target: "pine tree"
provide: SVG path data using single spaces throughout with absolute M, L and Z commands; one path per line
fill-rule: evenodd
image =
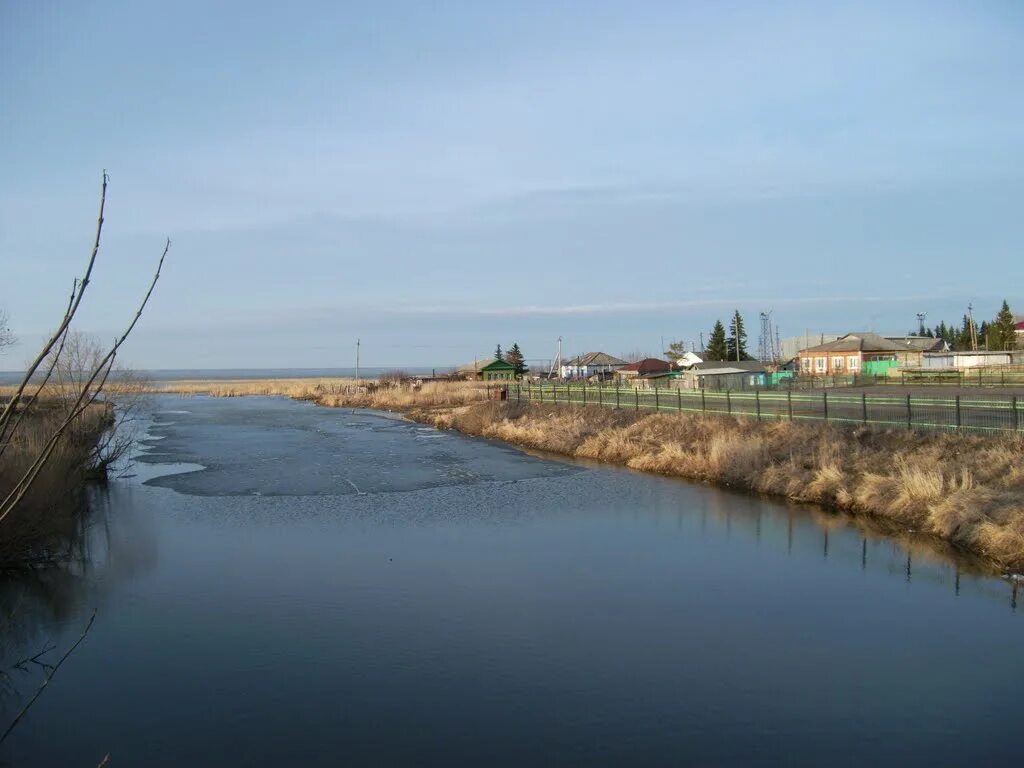
M 524 357 L 517 343 L 513 343 L 509 350 L 504 357 L 506 361 L 514 366 L 516 376 L 522 376 L 527 370 L 524 361 Z
M 498 344 L 495 351 L 494 356 L 496 360 L 504 360 L 502 349 L 500 344 Z
M 1005 299 L 996 318 L 990 327 L 993 344 L 989 349 L 1004 350 L 1010 350 L 1014 348 L 1016 338 L 1014 318 L 1007 301 Z
M 747 336 L 743 320 L 738 310 L 736 310 L 730 323 L 729 331 L 730 335 L 726 342 L 727 346 L 727 360 L 739 361 L 749 359 L 747 352 L 746 344 Z
M 711 332 L 705 354 L 705 359 L 712 361 L 722 361 L 727 359 L 727 353 L 728 353 L 725 328 L 720 320 L 717 320 Z
M 954 346 L 957 351 L 966 351 L 971 350 L 971 338 L 970 319 L 965 313 L 962 319 L 962 324 L 960 329 L 957 333 Z

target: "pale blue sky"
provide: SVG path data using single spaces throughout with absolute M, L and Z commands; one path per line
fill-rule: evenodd
M 101 168 L 111 173 L 105 246 L 79 327 L 109 338 L 127 321 L 167 234 L 175 241 L 162 283 L 125 356 L 136 367 L 349 366 L 362 336 L 364 365 L 447 365 L 519 341 L 528 357 L 550 357 L 560 334 L 568 351 L 658 352 L 661 338 L 693 339 L 738 306 L 756 337 L 758 310 L 771 308 L 784 337 L 814 330 L 906 332 L 922 309 L 933 319 L 958 319 L 971 301 L 983 317 L 994 314 L 1004 296 L 1024 312 L 1024 4 L 1016 2 L 713 3 L 653 2 L 376 2 L 372 3 L 44 2 L 9 0 L 0 6 L 0 257 L 5 275 L 0 297 L 23 344 L 0 360 L 0 368 L 17 368 L 57 316 L 90 245 Z

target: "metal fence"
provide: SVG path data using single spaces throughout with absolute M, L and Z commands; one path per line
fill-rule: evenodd
M 516 401 L 672 412 L 684 412 L 752 417 L 759 420 L 818 421 L 876 426 L 886 428 L 959 430 L 985 433 L 1021 431 L 1021 412 L 1024 407 L 1016 395 L 975 396 L 971 395 L 929 396 L 894 394 L 871 395 L 832 391 L 813 392 L 756 390 L 750 391 L 725 391 L 627 388 L 573 384 L 523 384 L 509 385 L 505 390 L 507 399 Z

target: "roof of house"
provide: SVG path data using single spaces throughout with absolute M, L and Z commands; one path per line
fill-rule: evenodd
M 667 361 L 655 358 L 646 358 L 646 359 L 625 365 L 619 370 L 622 372 L 636 372 L 641 375 L 661 371 L 670 371 L 673 365 Z
M 575 357 L 562 363 L 565 366 L 579 367 L 584 366 L 619 366 L 626 365 L 626 361 L 624 361 L 602 352 L 591 352 Z
M 943 339 L 923 336 L 885 336 L 887 340 L 894 342 L 902 349 L 908 349 L 914 351 L 927 352 L 942 351 L 948 346 Z
M 694 366 L 693 370 L 699 374 L 705 374 L 713 370 L 718 373 L 727 368 L 732 372 L 741 372 L 745 373 L 762 372 L 765 370 L 765 364 L 760 361 L 755 360 L 751 361 L 708 361 Z
M 687 351 L 675 361 L 678 366 L 686 368 L 703 363 L 703 359 L 692 352 Z
M 740 364 L 732 364 L 719 368 L 697 368 L 696 372 L 698 376 L 724 376 L 728 374 L 740 374 L 761 373 L 765 370 L 763 366 L 759 369 L 753 371 L 747 368 L 732 368 L 732 366 Z
M 494 357 L 490 358 L 479 359 L 468 363 L 457 368 L 456 371 L 459 374 L 468 374 L 481 372 L 486 368 L 499 361 Z
M 812 353 L 843 352 L 893 352 L 907 348 L 887 338 L 871 332 L 859 332 L 845 335 L 834 341 L 814 346 L 801 350 L 801 354 Z
M 479 370 L 483 371 L 506 370 L 515 370 L 515 366 L 507 361 L 502 359 L 493 359 Z
M 1024 315 L 1014 315 L 1013 321 L 1015 326 L 1015 329 L 1020 330 L 1024 330 Z

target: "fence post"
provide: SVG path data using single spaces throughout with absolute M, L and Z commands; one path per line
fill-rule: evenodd
M 599 382 L 598 387 L 599 407 L 603 407 L 603 388 Z
M 731 390 L 727 389 L 726 393 L 727 407 L 727 414 L 731 415 Z
M 961 397 L 958 393 L 955 397 L 955 407 L 956 411 L 955 420 L 955 424 L 957 428 L 961 428 Z
M 907 428 L 912 430 L 912 418 L 911 399 L 911 395 L 907 394 L 906 398 L 907 420 Z
M 682 412 L 681 390 L 677 388 L 677 411 Z
M 1018 407 L 1018 398 L 1015 394 L 1012 398 L 1012 406 L 1013 410 L 1014 422 L 1014 430 L 1018 431 L 1020 427 L 1020 421 Z
M 639 411 L 639 388 L 637 385 L 635 388 L 635 411 Z
M 823 409 L 824 419 L 827 423 L 828 419 L 828 407 L 827 390 L 823 394 Z
M 618 409 L 620 408 L 620 389 L 618 384 L 616 384 L 615 391 L 615 408 Z
M 868 423 L 868 418 L 867 397 L 866 393 L 862 393 L 862 411 L 863 423 L 866 424 Z
M 761 419 L 761 409 L 759 395 L 759 389 L 755 389 L 755 395 L 756 417 L 759 422 Z
M 584 381 L 582 388 L 583 405 L 586 406 L 587 402 L 587 394 L 586 385 Z
M 706 394 L 705 390 L 702 385 L 701 390 L 702 413 L 706 413 Z
M 1005 386 L 1005 370 L 1001 370 L 1001 386 Z
M 659 395 L 659 389 L 656 384 L 654 388 L 655 394 L 655 400 L 656 410 L 660 410 Z
M 787 392 L 787 410 L 789 421 L 792 422 L 793 420 L 792 397 L 792 391 L 790 388 Z
M 557 384 L 553 384 L 552 389 L 552 403 L 557 403 Z

